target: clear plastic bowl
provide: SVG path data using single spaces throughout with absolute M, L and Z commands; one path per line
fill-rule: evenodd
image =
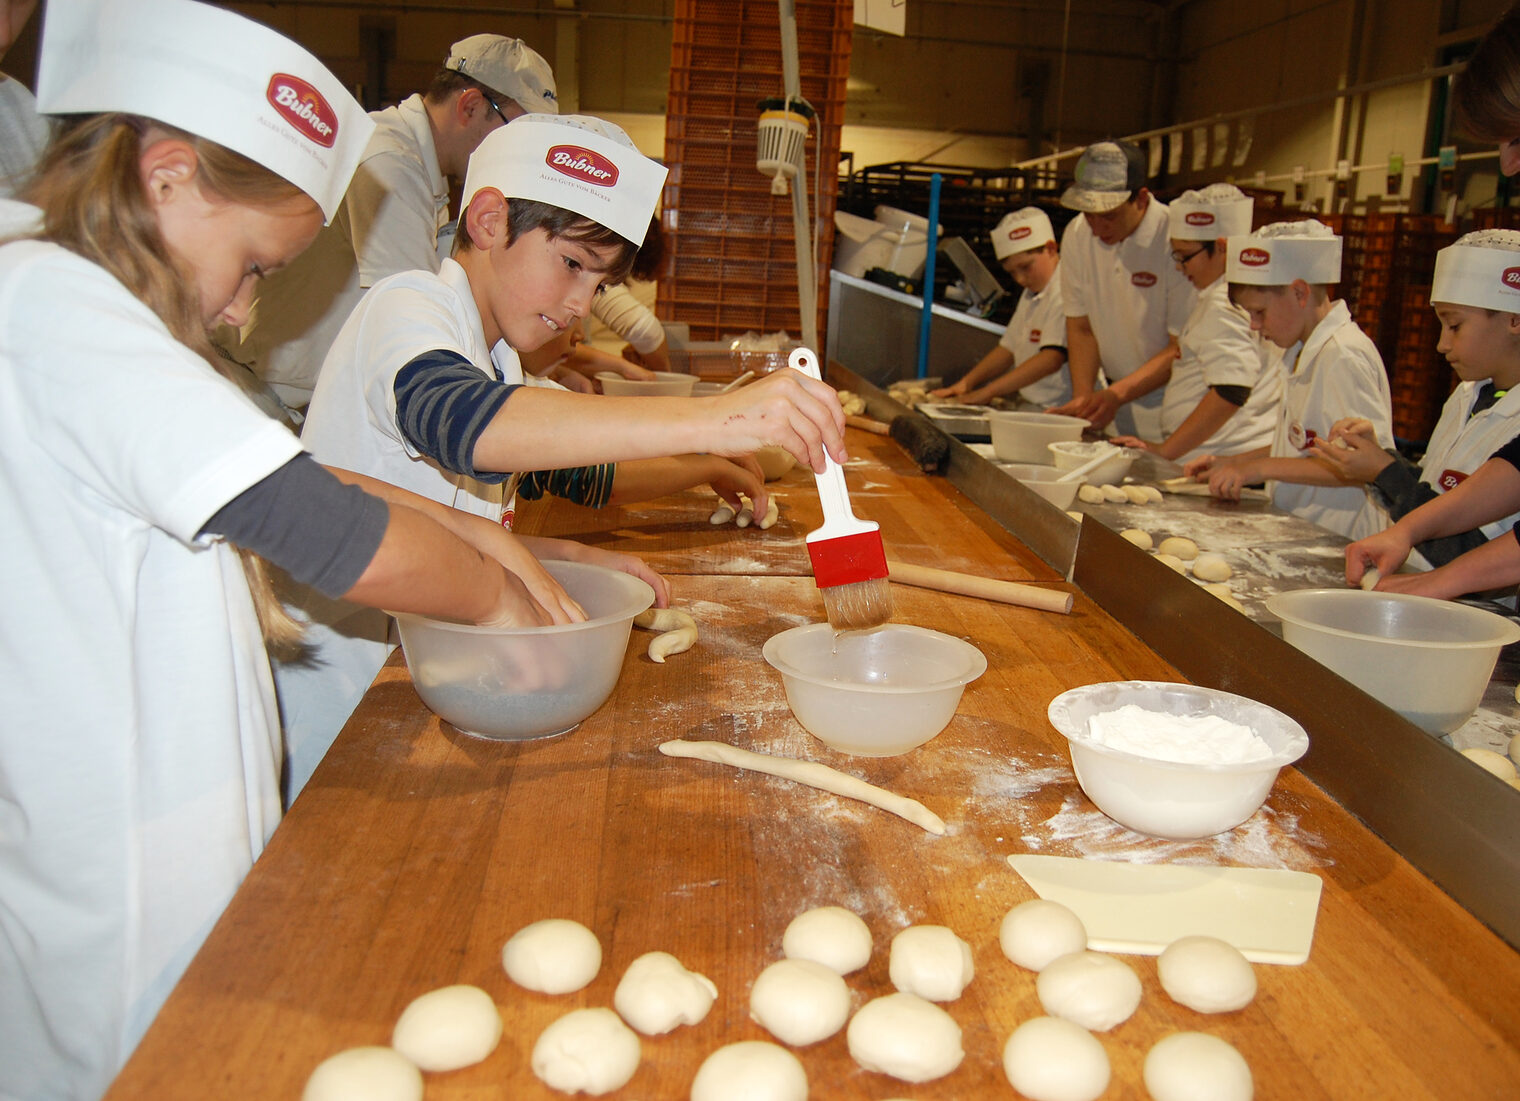
M 1312 589 L 1276 594 L 1265 600 L 1267 610 L 1281 620 L 1285 640 L 1431 734 L 1449 733 L 1467 720 L 1481 702 L 1502 647 L 1520 640 L 1520 626 L 1498 615 L 1461 604 L 1412 595 L 1348 589 Z
M 780 672 L 789 706 L 800 724 L 811 734 L 838 751 L 861 756 L 893 756 L 926 743 L 944 729 L 954 715 L 965 685 L 985 672 L 986 658 L 977 648 L 958 638 L 912 625 L 888 624 L 870 631 L 836 633 L 828 623 L 796 627 L 771 637 L 762 649 L 765 660 Z
M 698 380 L 695 375 L 676 372 L 654 372 L 656 378 L 648 380 L 629 379 L 615 372 L 597 372 L 596 378 L 604 395 L 615 396 L 691 396 Z
M 417 693 L 431 710 L 466 733 L 499 740 L 528 740 L 568 732 L 598 709 L 615 688 L 635 615 L 653 605 L 654 591 L 643 581 L 623 572 L 588 564 L 548 561 L 543 565 L 587 611 L 588 619 L 580 623 L 532 628 L 500 629 L 453 623 L 397 613 L 402 645 Z
M 1048 444 L 1061 441 L 1078 441 L 1089 423 L 1080 418 L 1054 414 L 1004 411 L 990 411 L 987 416 L 991 443 L 997 459 L 1009 462 L 1051 465 L 1053 460 Z
M 1082 477 L 1083 481 L 1094 485 L 1121 484 L 1136 459 L 1138 451 L 1099 441 L 1091 442 L 1062 441 L 1049 444 L 1048 449 L 1052 455 L 1055 469 L 1062 473 L 1073 470 L 1094 459 L 1104 452 L 1113 452 L 1108 459 Z
M 1070 509 L 1081 485 L 1081 481 L 1058 482 L 1061 472 L 1056 467 L 1021 463 L 1000 463 L 998 467 L 1061 510 Z
M 1060 694 L 1048 706 L 1049 721 L 1068 741 L 1073 768 L 1083 792 L 1106 814 L 1131 830 L 1166 839 L 1196 839 L 1224 832 L 1247 820 L 1261 807 L 1281 768 L 1300 758 L 1308 749 L 1308 736 L 1297 722 L 1267 705 L 1230 693 L 1176 682 L 1124 681 L 1090 684 Z M 1271 758 L 1240 764 L 1189 764 L 1152 759 L 1117 750 L 1091 741 L 1086 730 L 1089 717 L 1131 704 L 1150 711 L 1182 716 L 1211 715 L 1248 727 L 1274 750 Z

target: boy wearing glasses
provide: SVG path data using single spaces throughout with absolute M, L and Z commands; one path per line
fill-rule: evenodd
M 1058 270 L 1059 252 L 1049 217 L 1037 207 L 1027 207 L 1004 216 L 991 234 L 995 257 L 1023 291 L 1005 332 L 995 347 L 953 385 L 932 392 L 931 397 L 971 404 L 986 404 L 994 397 L 1016 393 L 1021 401 L 1044 407 L 1063 404 L 1072 398 L 1071 380 L 1067 371 L 1065 318 Z
M 1178 335 L 1179 358 L 1172 368 L 1161 405 L 1161 428 L 1166 437 L 1159 442 L 1121 436 L 1114 442 L 1148 450 L 1170 460 L 1185 461 L 1205 452 L 1229 456 L 1269 446 L 1283 389 L 1281 354 L 1252 331 L 1247 312 L 1230 302 L 1226 280 L 1226 238 L 1251 231 L 1253 200 L 1233 185 L 1222 183 L 1183 193 L 1168 206 L 1171 259 L 1198 292 L 1197 302 Z

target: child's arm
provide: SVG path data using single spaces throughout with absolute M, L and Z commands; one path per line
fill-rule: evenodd
M 1136 399 L 1164 385 L 1169 380 L 1172 366 L 1179 354 L 1176 338 L 1172 337 L 1166 346 L 1129 375 L 1117 380 L 1111 380 L 1106 388 L 1089 393 L 1086 397 L 1076 396 L 1076 375 L 1073 371 L 1073 400 L 1051 411 L 1087 419 L 1094 428 L 1101 429 L 1109 424 L 1120 406 Z M 1068 335 L 1069 352 L 1075 361 L 1075 351 L 1069 328 Z M 1095 355 L 1097 351 L 1095 337 L 1093 343 Z
M 527 500 L 538 500 L 545 492 L 592 509 L 655 499 L 699 485 L 710 484 L 719 497 L 733 506 L 736 513 L 744 506 L 739 495 L 748 496 L 761 516 L 769 504 L 762 471 L 751 455 L 732 460 L 710 455 L 684 455 L 527 473 L 516 489 L 519 496 Z
M 1469 593 L 1520 585 L 1520 541 L 1513 530 L 1460 556 L 1448 564 L 1429 571 L 1384 576 L 1377 586 L 1378 591 L 1416 594 L 1441 599 L 1451 599 Z
M 930 392 L 930 398 L 963 398 L 967 394 L 982 387 L 985 383 L 997 377 L 1014 364 L 1013 353 L 998 343 L 960 379 L 953 384 Z
M 641 559 L 635 556 L 606 550 L 566 539 L 536 536 L 518 536 L 518 540 L 539 560 L 560 560 L 597 565 L 627 573 L 650 584 L 656 594 L 656 607 L 667 607 L 669 603 L 669 587 L 665 578 L 653 570 Z
M 1195 481 L 1207 480 L 1204 476 L 1217 469 L 1237 463 L 1267 457 L 1270 453 L 1270 449 L 1265 447 L 1233 455 L 1220 455 L 1208 454 L 1196 457 L 1184 464 L 1183 471 L 1185 476 Z
M 969 404 L 985 404 L 995 397 L 1013 394 L 1061 369 L 1066 359 L 1064 348 L 1043 348 L 1009 371 L 963 396 L 962 400 Z
M 1149 451 L 1168 459 L 1175 459 L 1201 445 L 1230 419 L 1241 406 L 1223 397 L 1212 386 L 1200 400 L 1198 404 L 1170 436 L 1158 443 L 1151 443 L 1135 437 L 1114 437 L 1113 443 Z

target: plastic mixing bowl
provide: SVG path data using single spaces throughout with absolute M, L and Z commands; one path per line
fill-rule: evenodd
M 954 715 L 965 685 L 985 672 L 986 658 L 977 648 L 958 638 L 912 625 L 890 624 L 868 631 L 836 633 L 828 623 L 817 623 L 791 629 L 771 637 L 762 649 L 765 660 L 780 672 L 789 706 L 800 724 L 811 734 L 835 750 L 861 756 L 892 756 L 924 744 L 944 729 Z
M 1169 839 L 1194 839 L 1218 834 L 1244 822 L 1261 807 L 1281 768 L 1305 754 L 1309 741 L 1302 727 L 1286 715 L 1257 701 L 1222 691 L 1171 682 L 1125 681 L 1091 684 L 1062 693 L 1052 701 L 1047 712 L 1052 725 L 1067 738 L 1073 767 L 1081 788 L 1103 813 L 1134 831 Z M 1094 715 L 1115 710 L 1130 703 L 1149 711 L 1181 716 L 1213 715 L 1246 727 L 1272 747 L 1271 758 L 1239 764 L 1200 764 L 1171 762 L 1135 755 L 1090 740 L 1087 721 Z
M 1061 473 L 1056 467 L 1021 463 L 999 463 L 998 467 L 1057 508 L 1064 510 L 1072 506 L 1081 483 L 1080 481 L 1058 482 Z
M 1004 411 L 990 411 L 987 415 L 991 443 L 997 459 L 1009 462 L 1051 465 L 1053 460 L 1047 445 L 1061 441 L 1077 441 L 1089 423 L 1080 418 L 1054 414 Z
M 647 583 L 628 574 L 600 566 L 548 560 L 542 564 L 586 611 L 588 620 L 575 624 L 513 629 L 477 627 L 397 613 L 403 650 L 418 694 L 431 710 L 464 732 L 498 740 L 527 740 L 567 732 L 598 709 L 611 693 L 618 679 L 634 616 L 654 604 L 654 592 Z
M 1061 473 L 1073 470 L 1106 453 L 1111 453 L 1106 461 L 1082 476 L 1082 480 L 1092 485 L 1121 484 L 1132 466 L 1139 451 L 1103 442 L 1060 441 L 1047 445 L 1052 455 L 1055 469 Z
M 691 396 L 697 381 L 697 376 L 678 372 L 654 372 L 656 378 L 645 380 L 631 379 L 611 371 L 597 373 L 596 377 L 604 395 L 615 396 Z
M 1520 626 L 1496 614 L 1461 604 L 1412 595 L 1348 589 L 1310 589 L 1272 595 L 1265 607 L 1282 621 L 1284 639 L 1426 731 L 1436 734 L 1449 733 L 1467 720 L 1476 709 L 1491 678 L 1501 647 L 1520 640 Z

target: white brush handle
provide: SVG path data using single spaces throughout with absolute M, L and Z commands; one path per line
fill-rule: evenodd
M 1054 479 L 1058 483 L 1067 483 L 1080 480 L 1093 470 L 1107 462 L 1122 449 L 1109 445 L 1105 445 L 1105 449 L 1101 450 L 1095 457 Z
M 853 513 L 844 477 L 843 468 L 825 452 L 825 470 L 815 475 L 824 521 L 821 527 L 807 535 L 806 541 L 810 542 L 878 530 L 877 523 L 859 520 Z M 798 347 L 789 354 L 788 366 L 816 380 L 823 381 L 815 354 L 807 347 Z

